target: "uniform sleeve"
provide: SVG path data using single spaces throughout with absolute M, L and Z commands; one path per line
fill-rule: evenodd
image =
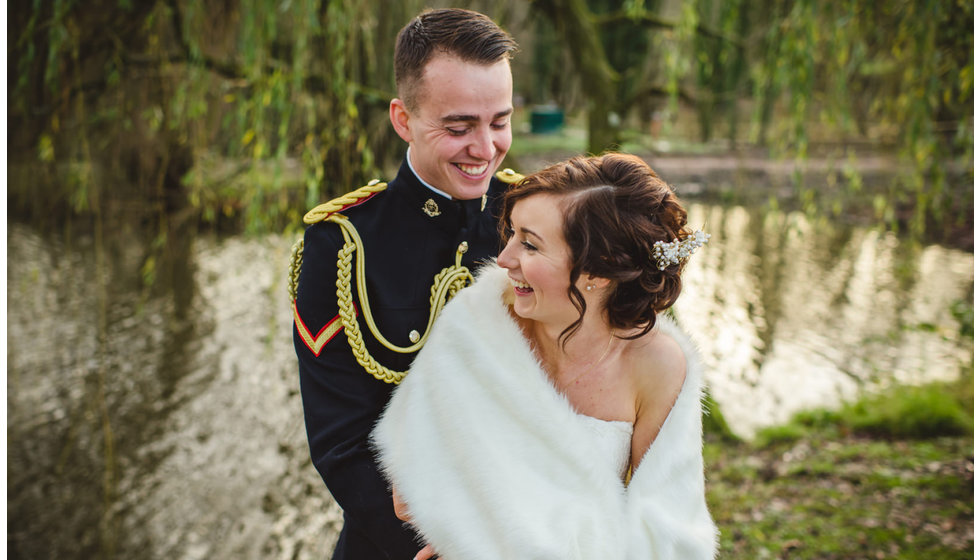
M 388 486 L 380 472 L 368 443 L 368 436 L 389 397 L 393 387 L 374 378 L 356 363 L 339 322 L 330 324 L 337 317 L 336 289 L 335 285 L 337 253 L 342 241 L 338 228 L 332 224 L 322 223 L 309 227 L 305 235 L 303 263 L 298 284 L 293 335 L 298 361 L 305 421 L 312 461 L 333 496 L 345 513 L 347 531 L 360 531 L 360 538 L 369 540 L 394 558 L 411 558 L 420 548 L 416 535 L 395 516 Z

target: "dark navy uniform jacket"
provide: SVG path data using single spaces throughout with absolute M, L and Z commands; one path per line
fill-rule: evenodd
M 305 232 L 303 261 L 296 294 L 294 342 L 299 361 L 300 383 L 308 438 L 313 463 L 344 512 L 345 523 L 333 557 L 337 559 L 369 560 L 390 558 L 409 560 L 421 549 L 416 534 L 395 517 L 390 490 L 379 470 L 367 438 L 395 387 L 375 378 L 356 362 L 338 316 L 336 288 L 338 252 L 344 241 L 339 225 L 328 222 L 313 224 Z M 430 290 L 436 275 L 444 268 L 454 264 L 457 247 L 465 240 L 470 246 L 461 263 L 472 271 L 487 258 L 496 256 L 500 247 L 496 220 L 505 183 L 492 178 L 483 210 L 483 200 L 453 201 L 425 187 L 404 161 L 396 177 L 383 192 L 339 212 L 348 217 L 363 240 L 364 254 L 355 253 L 355 259 L 365 259 L 367 291 L 371 311 L 382 335 L 398 347 L 411 346 L 410 331 L 425 333 L 430 311 Z M 394 353 L 377 342 L 361 318 L 356 286 L 353 290 L 360 328 L 371 355 L 381 364 L 396 371 L 406 371 L 415 355 Z M 430 216 L 423 209 L 431 198 L 438 208 L 438 215 Z

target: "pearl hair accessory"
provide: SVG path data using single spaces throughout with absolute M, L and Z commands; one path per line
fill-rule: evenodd
M 676 239 L 671 242 L 658 241 L 654 243 L 650 251 L 650 258 L 657 263 L 658 268 L 662 271 L 668 266 L 679 264 L 682 260 L 686 261 L 697 249 L 703 245 L 710 239 L 711 235 L 698 230 L 683 240 Z

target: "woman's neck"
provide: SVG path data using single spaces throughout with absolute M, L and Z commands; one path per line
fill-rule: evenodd
M 525 326 L 525 332 L 546 368 L 554 374 L 558 375 L 567 370 L 596 367 L 607 358 L 614 343 L 614 332 L 604 321 L 587 318 L 580 327 L 564 340 L 560 338 L 565 327 L 550 326 L 540 322 L 532 322 Z

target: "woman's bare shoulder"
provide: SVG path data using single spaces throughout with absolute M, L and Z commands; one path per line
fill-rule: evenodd
M 631 351 L 631 365 L 630 370 L 636 396 L 636 420 L 634 425 L 633 452 L 634 468 L 657 436 L 679 395 L 686 378 L 687 363 L 685 355 L 680 345 L 670 336 L 655 329 L 638 339 Z
M 670 392 L 670 388 L 675 388 L 674 397 L 684 383 L 687 367 L 687 361 L 683 349 L 673 337 L 655 328 L 637 340 L 631 351 L 631 373 L 640 392 L 653 391 L 657 393 Z

